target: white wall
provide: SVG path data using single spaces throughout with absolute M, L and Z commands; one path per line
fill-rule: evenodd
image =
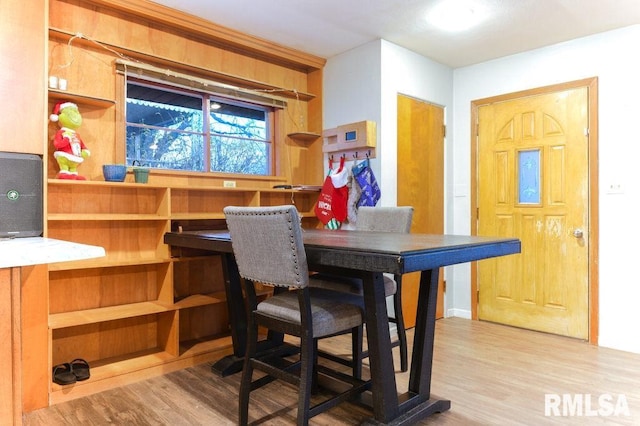
M 427 101 L 445 107 L 445 122 L 451 122 L 452 86 L 453 77 L 451 69 L 384 40 L 378 40 L 329 59 L 324 69 L 323 115 L 324 119 L 323 128 L 332 128 L 339 125 L 364 120 L 374 120 L 377 124 L 377 158 L 370 162 L 382 191 L 381 205 L 396 205 L 397 157 L 397 106 L 396 95 L 400 93 Z
M 599 82 L 599 232 L 599 281 L 600 345 L 640 353 L 640 329 L 634 325 L 640 323 L 640 281 L 635 267 L 640 249 L 635 246 L 640 239 L 640 229 L 636 219 L 640 205 L 640 191 L 637 160 L 640 156 L 640 138 L 634 127 L 640 118 L 640 61 L 638 51 L 640 43 L 640 25 L 622 29 L 455 70 L 454 75 L 454 150 L 455 164 L 469 165 L 470 149 L 470 104 L 472 100 L 538 87 L 596 76 Z M 455 197 L 453 201 L 454 219 L 453 230 L 457 233 L 469 233 L 470 201 L 468 197 Z M 455 286 L 455 296 L 469 294 L 469 266 L 456 267 L 448 284 Z M 454 185 L 468 187 L 470 183 L 470 169 L 464 166 L 454 168 Z M 460 311 L 470 310 L 470 299 L 461 297 L 452 302 Z M 622 183 L 624 194 L 607 194 L 608 185 Z
M 395 96 L 399 92 L 445 106 L 449 133 L 445 152 L 446 164 L 446 233 L 468 234 L 470 230 L 470 104 L 472 100 L 538 87 L 596 76 L 599 80 L 599 263 L 599 281 L 600 345 L 640 353 L 640 308 L 640 281 L 634 267 L 640 248 L 635 247 L 640 239 L 640 228 L 634 219 L 640 207 L 640 190 L 635 162 L 640 156 L 640 139 L 634 126 L 640 119 L 640 25 L 630 27 L 454 70 L 448 68 L 385 41 L 377 41 L 329 59 L 325 68 L 324 97 L 325 128 L 364 119 L 377 120 L 379 157 L 373 164 L 383 193 L 382 204 L 395 205 L 396 153 L 395 149 L 396 113 Z M 468 264 L 447 269 L 448 291 L 446 297 L 447 313 L 470 318 L 470 276 Z M 607 194 L 607 187 L 612 184 L 621 184 L 624 192 L 620 194 Z
M 323 76 L 323 129 L 330 129 L 342 125 L 367 120 L 377 122 L 378 143 L 380 139 L 381 92 L 381 41 L 377 40 L 330 59 L 324 69 Z M 376 177 L 379 178 L 380 172 L 379 161 L 373 159 L 371 166 Z M 325 173 L 327 170 L 327 164 L 325 164 Z
M 452 69 L 389 42 L 382 41 L 382 77 L 381 152 L 381 160 L 383 167 L 381 180 L 386 190 L 386 196 L 385 201 L 390 205 L 396 205 L 397 195 L 397 169 L 403 165 L 397 163 L 397 95 L 402 94 L 444 107 L 445 111 L 445 125 L 452 122 L 452 88 L 453 78 Z M 445 167 L 445 185 L 452 180 L 448 173 L 453 170 L 448 163 L 451 158 L 448 154 L 453 138 L 447 138 L 445 149 L 445 161 L 449 167 Z
M 445 107 L 445 123 L 450 123 L 452 119 L 453 74 L 452 69 L 398 46 L 383 40 L 377 40 L 345 53 L 329 59 L 324 69 L 324 90 L 323 95 L 324 113 L 324 128 L 332 128 L 339 125 L 367 119 L 377 121 L 377 158 L 370 161 L 381 190 L 380 206 L 397 206 L 397 168 L 403 166 L 397 164 L 397 97 L 399 93 Z M 450 151 L 453 139 L 447 138 L 445 150 L 445 185 L 453 181 Z M 453 213 L 451 209 L 446 209 L 445 224 L 452 223 Z

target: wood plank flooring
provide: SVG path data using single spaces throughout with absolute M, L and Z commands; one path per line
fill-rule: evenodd
M 488 323 L 448 317 L 437 322 L 432 387 L 432 395 L 451 400 L 451 410 L 431 417 L 419 424 L 431 425 L 640 425 L 640 355 L 596 347 L 577 340 Z M 89 425 L 231 425 L 236 423 L 237 392 L 240 374 L 221 379 L 210 372 L 210 364 L 204 364 L 32 412 L 23 417 L 26 426 Z M 296 391 L 287 385 L 275 382 L 251 394 L 250 417 L 254 424 L 269 425 L 295 424 L 296 406 Z M 359 405 L 347 403 L 312 419 L 311 424 L 332 426 L 359 424 L 369 417 L 369 412 Z M 545 416 L 545 394 L 569 395 L 564 412 L 567 416 Z M 333 351 L 348 352 L 349 342 L 345 337 L 332 339 L 330 344 Z M 409 373 L 397 373 L 398 389 L 406 390 Z M 612 398 L 609 404 L 598 404 L 601 396 Z M 558 414 L 563 414 L 563 403 L 559 402 Z

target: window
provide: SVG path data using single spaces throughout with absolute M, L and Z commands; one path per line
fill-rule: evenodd
M 128 78 L 126 86 L 126 160 L 128 165 L 139 164 L 154 168 L 190 171 L 236 173 L 260 175 L 272 175 L 272 161 L 273 149 L 271 124 L 274 108 L 241 100 L 232 99 L 164 84 Z
M 540 156 L 540 149 L 533 150 L 518 151 L 518 184 L 519 188 L 518 192 L 519 198 L 518 202 L 521 204 L 526 204 L 539 205 L 541 201 Z
M 220 98 L 209 98 L 209 104 L 210 112 L 209 116 L 210 152 L 210 170 L 233 173 L 242 173 L 264 175 L 270 174 L 271 144 L 269 140 L 267 108 L 259 108 L 238 102 L 234 104 L 227 102 Z

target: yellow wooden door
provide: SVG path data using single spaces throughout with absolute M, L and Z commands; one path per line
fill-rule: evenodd
M 517 236 L 522 242 L 522 254 L 478 262 L 478 319 L 584 339 L 588 338 L 589 326 L 589 256 L 589 218 L 588 199 L 589 193 L 588 88 L 582 87 L 558 92 L 537 95 L 481 106 L 478 110 L 478 235 Z
M 398 95 L 397 100 L 398 107 L 397 188 L 397 206 L 414 206 L 412 233 L 422 233 L 443 234 L 444 227 L 444 108 L 403 95 Z M 419 273 L 414 273 L 403 276 L 403 311 L 406 327 L 413 327 L 415 323 L 419 282 Z M 437 318 L 443 317 L 444 305 L 443 278 L 441 270 L 436 314 Z

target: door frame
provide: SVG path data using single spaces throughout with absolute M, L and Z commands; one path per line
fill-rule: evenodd
M 550 93 L 584 87 L 588 89 L 589 154 L 588 169 L 589 195 L 588 194 L 589 224 L 588 280 L 589 304 L 589 343 L 597 345 L 599 333 L 599 282 L 598 278 L 599 240 L 599 230 L 598 209 L 599 205 L 598 178 L 598 77 L 593 77 L 584 79 L 526 90 L 471 101 L 471 133 L 470 137 L 471 153 L 471 162 L 470 166 L 471 176 L 471 235 L 477 235 L 478 229 L 478 165 L 478 108 L 484 105 L 530 96 Z M 471 267 L 471 309 L 472 319 L 478 320 L 478 281 L 477 262 L 472 262 Z

